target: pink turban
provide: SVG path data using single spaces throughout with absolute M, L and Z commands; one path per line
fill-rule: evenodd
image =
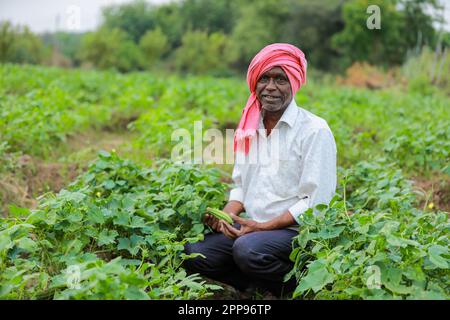
M 292 90 L 292 96 L 294 97 L 296 93 L 306 81 L 306 75 L 307 63 L 304 53 L 299 49 L 293 45 L 281 43 L 276 43 L 264 47 L 253 59 L 248 69 L 247 77 L 247 81 L 251 94 L 248 99 L 234 137 L 234 151 L 240 150 L 244 150 L 245 154 L 248 154 L 252 137 L 255 136 L 259 121 L 261 105 L 256 95 L 256 85 L 258 80 L 262 74 L 276 66 L 281 67 L 288 77 Z

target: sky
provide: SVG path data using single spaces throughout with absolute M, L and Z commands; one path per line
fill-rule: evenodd
M 101 23 L 101 7 L 108 5 L 130 2 L 130 0 L 0 0 L 0 20 L 7 20 L 11 21 L 15 24 L 28 25 L 33 32 L 40 33 L 48 31 L 66 31 L 81 32 L 93 30 Z M 169 2 L 169 0 L 147 0 L 147 2 L 156 4 L 160 3 Z
M 47 31 L 66 31 L 81 32 L 93 30 L 101 23 L 101 7 L 106 5 L 130 2 L 130 0 L 0 0 L 0 20 L 7 20 L 11 21 L 15 24 L 28 25 L 33 32 L 40 33 Z M 446 5 L 446 29 L 450 31 L 450 0 L 442 0 Z M 170 2 L 170 0 L 146 0 L 147 2 L 157 4 L 159 3 Z

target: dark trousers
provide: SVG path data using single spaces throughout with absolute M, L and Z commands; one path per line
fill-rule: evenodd
M 248 233 L 234 240 L 228 238 L 221 233 L 206 234 L 204 240 L 196 243 L 186 243 L 185 248 L 185 254 L 200 253 L 207 258 L 199 257 L 186 260 L 183 265 L 188 271 L 199 273 L 212 279 L 226 283 L 242 291 L 252 285 L 268 290 L 277 295 L 292 291 L 295 287 L 295 280 L 291 279 L 288 283 L 283 283 L 283 277 L 293 268 L 293 263 L 288 259 L 292 249 L 292 238 L 298 234 L 296 230 L 284 229 L 263 231 Z M 240 228 L 236 223 L 235 227 Z

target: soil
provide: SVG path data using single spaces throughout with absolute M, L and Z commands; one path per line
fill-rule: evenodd
M 423 209 L 425 207 L 429 207 L 425 209 L 442 210 L 450 213 L 450 176 L 443 174 L 437 174 L 429 178 L 419 177 L 415 177 L 412 179 L 414 188 L 418 193 L 419 204 L 419 208 Z
M 232 286 L 209 278 L 204 277 L 207 281 L 207 283 L 216 285 L 221 286 L 224 290 L 219 290 L 208 299 L 215 300 L 277 300 L 282 298 L 274 296 L 273 294 L 267 291 L 262 290 L 258 290 L 250 292 L 243 292 L 238 290 Z
M 133 115 L 129 115 L 125 117 L 122 114 L 118 113 L 113 113 L 110 123 L 102 127 L 102 131 L 111 132 L 113 133 L 124 132 L 128 130 L 128 125 L 133 122 L 137 120 L 139 118 L 139 114 Z
M 89 131 L 68 137 L 66 144 L 54 150 L 52 155 L 47 159 L 59 159 L 50 161 L 29 155 L 23 155 L 17 158 L 16 165 L 13 172 L 9 172 L 0 176 L 0 212 L 7 216 L 9 212 L 8 205 L 13 204 L 19 207 L 35 208 L 37 204 L 36 197 L 47 192 L 58 192 L 72 181 L 87 168 L 88 164 L 96 155 L 99 150 L 110 150 L 115 149 L 119 150 L 130 138 L 130 132 L 114 132 L 89 130 Z

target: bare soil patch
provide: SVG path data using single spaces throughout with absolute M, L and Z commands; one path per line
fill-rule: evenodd
M 413 177 L 413 183 L 414 189 L 420 193 L 419 200 L 419 208 L 436 209 L 442 210 L 450 213 L 450 177 L 443 174 L 438 174 L 440 175 L 435 175 L 429 178 L 417 177 Z
M 65 187 L 79 175 L 85 171 L 90 161 L 94 159 L 98 151 L 102 149 L 108 151 L 114 149 L 119 150 L 130 138 L 130 132 L 113 132 L 91 130 L 68 137 L 66 144 L 54 150 L 53 154 L 46 160 L 28 155 L 22 155 L 16 158 L 14 170 L 0 175 L 0 214 L 8 215 L 9 211 L 8 207 L 12 204 L 19 207 L 35 208 L 37 204 L 36 197 L 47 192 L 58 192 Z

